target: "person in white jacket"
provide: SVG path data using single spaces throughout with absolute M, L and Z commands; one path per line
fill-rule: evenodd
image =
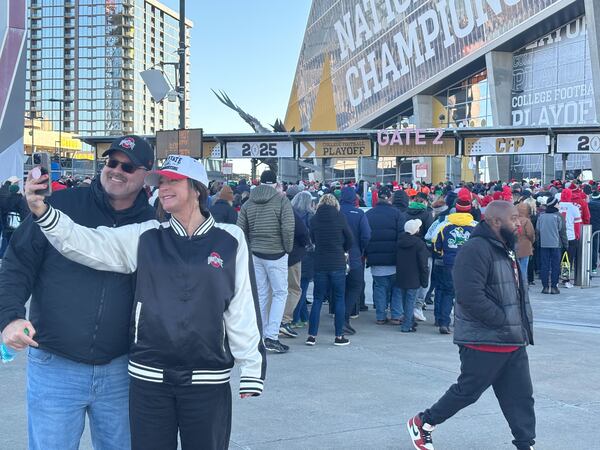
M 241 368 L 240 397 L 245 398 L 262 394 L 266 368 L 265 352 L 261 337 L 260 313 L 249 252 L 242 230 L 234 225 L 215 223 L 206 208 L 208 178 L 202 163 L 186 156 L 171 155 L 160 170 L 149 174 L 145 183 L 159 187 L 160 207 L 172 215 L 168 222 L 151 221 L 118 228 L 101 227 L 92 229 L 75 224 L 69 217 L 47 205 L 37 191 L 44 188 L 48 181 L 46 175 L 35 180 L 30 175 L 26 187 L 28 205 L 49 242 L 67 258 L 99 270 L 137 274 L 129 359 L 130 389 L 130 424 L 133 449 L 176 450 L 179 432 L 183 449 L 222 449 L 228 447 L 231 427 L 231 391 L 229 385 L 230 373 L 235 361 Z

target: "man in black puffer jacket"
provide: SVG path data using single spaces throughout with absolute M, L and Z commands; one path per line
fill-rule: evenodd
M 535 442 L 535 418 L 533 392 L 526 346 L 533 344 L 532 315 L 526 284 L 522 277 L 514 251 L 519 223 L 518 211 L 509 201 L 494 201 L 486 208 L 486 219 L 476 227 L 470 239 L 461 249 L 456 258 L 453 274 L 456 294 L 454 342 L 458 345 L 461 363 L 461 373 L 456 383 L 430 408 L 410 419 L 407 427 L 416 448 L 433 448 L 431 434 L 435 426 L 440 424 L 477 400 L 488 388 L 492 386 L 514 437 L 513 443 L 518 450 L 530 450 Z
M 379 199 L 376 206 L 369 210 L 366 214 L 372 233 L 366 252 L 366 261 L 371 270 L 373 278 L 373 300 L 376 311 L 376 323 L 382 325 L 388 322 L 386 309 L 389 302 L 391 305 L 391 324 L 400 325 L 403 310 L 400 290 L 395 286 L 396 278 L 396 256 L 397 242 L 400 235 L 404 231 L 405 215 L 391 204 L 392 192 L 388 187 L 382 187 L 379 191 Z

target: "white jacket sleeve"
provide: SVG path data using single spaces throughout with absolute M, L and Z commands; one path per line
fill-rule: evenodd
M 113 228 L 101 226 L 95 229 L 89 228 L 76 224 L 65 214 L 49 206 L 47 212 L 36 221 L 49 242 L 64 256 L 73 261 L 97 270 L 125 273 L 133 273 L 137 268 L 137 252 L 140 235 L 148 229 L 158 228 L 160 222 L 153 220 L 142 223 Z
M 238 242 L 236 261 L 236 275 L 234 296 L 224 314 L 225 328 L 231 352 L 241 371 L 240 382 L 240 394 L 251 394 L 255 396 L 262 394 L 266 368 L 266 357 L 261 335 L 260 311 L 257 298 L 255 284 L 253 280 L 254 275 L 250 255 L 243 231 L 235 225 L 217 224 L 216 226 L 225 230 L 234 236 Z

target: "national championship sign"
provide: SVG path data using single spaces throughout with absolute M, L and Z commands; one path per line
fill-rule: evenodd
M 302 142 L 300 144 L 300 159 L 313 158 L 350 158 L 369 157 L 373 155 L 371 140 L 363 140 L 323 141 Z
M 580 153 L 584 154 L 589 153 L 600 154 L 600 134 L 586 133 L 581 133 L 577 134 L 561 134 L 557 136 L 557 142 L 556 153 L 569 153 L 573 154 Z
M 444 130 L 441 129 L 427 131 L 420 129 L 410 129 L 388 131 L 384 130 L 378 131 L 378 143 L 379 147 L 378 156 L 383 157 L 422 157 L 455 156 L 455 138 L 443 138 Z
M 294 149 L 293 142 L 289 141 L 269 142 L 261 142 L 252 141 L 248 142 L 229 142 L 226 144 L 227 156 L 229 158 L 294 158 Z
M 464 154 L 471 157 L 480 156 L 496 156 L 526 154 L 544 154 L 548 153 L 547 135 L 526 135 L 524 136 L 490 137 L 470 138 L 465 138 L 464 143 Z

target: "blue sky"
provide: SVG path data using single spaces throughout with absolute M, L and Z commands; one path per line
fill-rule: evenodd
M 266 126 L 273 123 L 276 118 L 284 119 L 302 41 L 312 0 L 223 0 L 219 1 L 203 0 L 187 0 L 186 5 L 186 16 L 194 22 L 191 44 L 191 122 L 188 127 L 202 127 L 206 133 L 223 133 L 252 132 L 251 128 L 233 111 L 220 103 L 210 90 L 224 90 L 235 103 L 257 118 Z M 165 4 L 178 12 L 179 0 L 161 0 Z

